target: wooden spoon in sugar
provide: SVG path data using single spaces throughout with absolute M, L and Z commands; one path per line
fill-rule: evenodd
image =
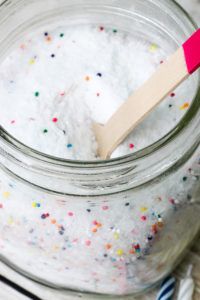
M 98 153 L 101 159 L 108 159 L 112 153 L 116 148 L 133 130 L 163 99 L 200 67 L 200 29 L 199 29 L 172 55 L 171 55 L 167 61 L 158 67 L 156 71 L 146 83 L 141 87 L 124 102 L 108 121 L 105 125 L 103 125 L 96 123 L 93 124 L 94 131 L 98 145 Z

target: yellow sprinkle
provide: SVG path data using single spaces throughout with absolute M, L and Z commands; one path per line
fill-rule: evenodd
M 154 52 L 158 49 L 158 45 L 154 43 L 150 45 L 149 50 L 150 52 Z
M 37 207 L 37 203 L 35 202 L 33 202 L 32 205 L 32 207 Z
M 118 256 L 122 256 L 124 253 L 125 252 L 121 249 L 118 249 L 116 252 Z
M 114 239 L 118 240 L 119 238 L 119 233 L 115 232 L 114 235 Z
M 10 192 L 6 192 L 8 191 L 4 192 L 3 191 L 3 196 L 4 198 L 8 198 L 10 196 Z
M 9 217 L 8 222 L 9 226 L 10 225 L 14 223 L 13 217 Z
M 145 212 L 149 209 L 146 207 L 141 207 L 140 210 L 141 212 Z
M 156 224 L 158 224 L 158 227 L 162 228 L 164 225 L 163 221 L 160 221 Z
M 187 109 L 189 107 L 189 103 L 187 102 L 186 102 L 179 108 L 182 110 Z
M 54 247 L 54 251 L 58 251 L 59 250 L 59 246 L 58 245 L 54 245 L 53 249 Z
M 29 62 L 30 65 L 32 65 L 36 62 L 35 61 L 34 59 L 30 59 Z

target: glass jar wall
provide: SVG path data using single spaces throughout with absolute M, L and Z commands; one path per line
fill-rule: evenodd
M 1 234 L 0 247 L 1 259 L 20 272 L 38 281 L 56 288 L 93 293 L 101 295 L 136 295 L 150 288 L 170 272 L 180 260 L 198 232 L 200 227 L 199 216 L 200 211 L 199 200 L 200 153 L 199 146 L 200 135 L 199 128 L 200 119 L 199 104 L 200 95 L 198 90 L 199 78 L 198 73 L 188 81 L 188 86 L 193 92 L 194 101 L 186 114 L 177 126 L 163 138 L 147 148 L 128 156 L 107 161 L 87 162 L 64 160 L 45 155 L 27 147 L 19 142 L 1 127 L 0 134 L 0 230 Z M 117 26 L 122 30 L 151 38 L 156 42 L 163 45 L 172 52 L 195 30 L 195 26 L 185 13 L 172 1 L 122 1 L 72 1 L 29 1 L 3 1 L 0 7 L 0 57 L 4 59 L 25 33 L 38 28 L 43 28 L 48 24 L 53 27 L 61 24 L 66 26 L 74 24 L 98 24 L 102 22 L 109 27 Z

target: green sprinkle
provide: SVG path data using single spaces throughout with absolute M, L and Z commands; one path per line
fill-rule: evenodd
M 113 29 L 113 33 L 117 33 L 118 32 L 117 29 Z
M 44 128 L 43 133 L 47 133 L 48 131 L 49 130 L 45 129 Z
M 39 97 L 40 94 L 37 90 L 35 93 L 35 97 Z
M 60 36 L 61 38 L 64 37 L 64 33 L 61 33 Z

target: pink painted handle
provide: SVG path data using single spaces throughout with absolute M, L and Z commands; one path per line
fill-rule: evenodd
M 187 65 L 188 73 L 191 74 L 197 70 L 200 66 L 200 29 L 199 29 L 183 44 L 183 48 L 185 56 L 186 63 Z

